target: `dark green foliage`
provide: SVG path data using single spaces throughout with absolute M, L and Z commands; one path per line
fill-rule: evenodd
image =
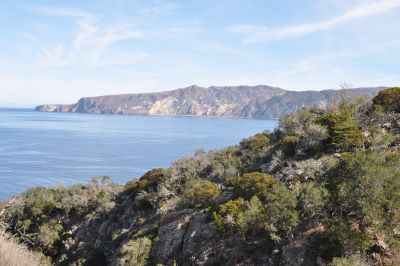
M 298 218 L 298 212 L 296 211 L 297 201 L 295 195 L 288 190 L 282 182 L 276 182 L 270 189 L 266 194 L 265 205 L 265 214 L 267 221 L 267 230 L 269 231 L 270 235 L 273 240 L 280 240 L 281 236 L 291 232 L 297 225 L 299 221 Z
M 334 197 L 332 203 L 334 216 L 331 219 L 331 229 L 336 235 L 344 247 L 351 246 L 355 246 L 362 250 L 370 248 L 376 240 L 377 235 L 385 238 L 387 242 L 396 245 L 397 240 L 393 236 L 393 230 L 398 230 L 400 222 L 400 155 L 396 154 L 385 155 L 375 152 L 361 152 L 354 154 L 349 154 L 330 176 L 331 188 Z
M 281 148 L 283 152 L 286 157 L 292 157 L 296 154 L 298 143 L 299 145 L 300 136 L 290 135 L 286 135 L 280 140 L 279 145 L 280 149 Z
M 59 200 L 61 195 L 59 194 L 57 189 L 47 189 L 38 187 L 31 189 L 26 192 L 26 198 L 25 211 L 35 222 L 39 222 L 41 220 L 47 220 L 47 215 L 54 211 L 56 207 L 56 201 Z
M 373 103 L 378 107 L 382 108 L 385 112 L 395 112 L 400 113 L 400 88 L 398 87 L 393 87 L 379 92 L 377 96 L 373 99 Z
M 238 234 L 242 236 L 246 236 L 246 227 L 247 227 L 245 219 L 245 211 L 247 208 L 247 202 L 243 198 L 239 198 L 235 200 L 231 200 L 219 206 L 219 211 L 213 213 L 213 217 L 219 231 L 224 234 Z
M 162 184 L 165 180 L 165 178 L 164 169 L 160 168 L 156 168 L 151 170 L 147 172 L 141 177 L 139 181 L 135 180 L 133 180 L 129 182 L 125 185 L 125 188 L 132 191 L 145 190 L 149 192 L 156 191 L 157 191 L 159 184 Z
M 299 205 L 301 210 L 303 221 L 307 224 L 315 224 L 319 222 L 321 218 L 325 218 L 328 214 L 327 213 L 327 205 L 329 201 L 330 197 L 330 192 L 322 185 L 317 183 L 311 182 L 303 183 L 300 188 L 299 195 Z
M 313 234 L 310 235 L 308 240 L 310 244 L 310 245 L 315 252 L 324 259 L 329 260 L 330 260 L 335 257 L 340 257 L 343 253 L 343 249 L 342 245 L 335 232 L 325 231 L 323 232 L 317 232 Z
M 242 173 L 254 171 L 259 171 L 260 169 L 259 167 L 263 160 L 264 161 L 267 154 L 266 153 L 269 147 L 270 141 L 269 134 L 265 133 L 261 133 L 248 138 L 241 141 L 239 146 L 240 164 L 240 172 Z
M 89 266 L 93 265 L 100 266 L 106 266 L 107 264 L 107 259 L 105 255 L 101 250 L 88 248 L 89 247 L 78 247 L 73 254 L 69 254 L 69 256 L 59 265 L 78 266 Z
M 193 207 L 198 206 L 203 207 L 207 207 L 211 206 L 212 202 L 218 197 L 220 193 L 220 189 L 218 184 L 209 181 L 203 180 L 198 182 L 193 185 L 188 187 L 184 193 L 183 197 L 186 202 L 191 206 Z
M 286 188 L 283 183 L 276 181 L 272 176 L 261 173 L 249 173 L 234 181 L 234 194 L 240 198 L 221 205 L 218 212 L 214 213 L 214 219 L 220 231 L 226 234 L 238 233 L 245 237 L 253 234 L 258 231 L 267 231 L 272 240 L 280 241 L 282 234 L 289 232 L 297 226 L 298 222 L 298 214 L 296 210 L 297 201 L 295 195 Z
M 328 143 L 332 148 L 341 150 L 342 151 L 346 151 L 352 148 L 361 148 L 363 145 L 363 137 L 362 133 L 359 128 L 356 121 L 353 116 L 353 110 L 348 106 L 342 106 L 338 113 L 331 113 L 327 115 L 320 121 L 328 127 L 329 136 Z

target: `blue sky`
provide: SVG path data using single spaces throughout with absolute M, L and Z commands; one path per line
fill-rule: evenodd
M 28 106 L 44 103 L 71 103 L 83 96 L 170 90 L 195 84 L 202 86 L 221 85 L 249 85 L 264 84 L 294 90 L 337 88 L 343 81 L 354 87 L 365 86 L 400 85 L 400 0 L 306 0 L 302 1 L 284 0 L 191 0 L 181 1 L 101 0 L 38 1 L 3 0 L 0 9 L 0 106 Z

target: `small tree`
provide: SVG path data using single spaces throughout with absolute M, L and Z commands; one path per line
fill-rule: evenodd
M 335 149 L 339 149 L 343 151 L 348 150 L 352 148 L 358 148 L 362 147 L 364 138 L 362 133 L 359 128 L 357 123 L 353 116 L 353 111 L 350 106 L 342 105 L 340 108 L 339 113 L 331 113 L 327 115 L 322 119 L 322 123 L 326 125 L 328 128 L 329 135 L 328 140 L 329 144 Z

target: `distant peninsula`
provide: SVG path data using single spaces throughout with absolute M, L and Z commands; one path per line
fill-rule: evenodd
M 81 98 L 77 103 L 69 105 L 49 104 L 37 106 L 34 111 L 49 112 L 68 112 L 102 114 L 147 115 L 203 116 L 212 116 L 268 119 L 277 118 L 305 107 L 324 107 L 339 95 L 339 91 L 335 90 L 309 91 L 291 91 L 265 85 L 251 86 L 221 86 L 201 87 L 194 85 L 188 87 L 169 91 L 150 93 L 127 94 L 91 97 Z M 372 98 L 385 87 L 368 87 L 342 90 L 347 97 L 362 96 Z

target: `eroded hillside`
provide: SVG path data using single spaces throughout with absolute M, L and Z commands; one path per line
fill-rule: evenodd
M 35 108 L 36 111 L 53 112 L 70 112 L 104 114 L 149 115 L 205 116 L 245 117 L 262 118 L 266 119 L 273 118 L 278 118 L 289 113 L 297 111 L 305 107 L 316 107 L 323 108 L 330 102 L 337 98 L 340 93 L 345 92 L 349 97 L 358 96 L 363 96 L 369 98 L 374 97 L 383 87 L 348 89 L 341 92 L 333 90 L 313 91 L 289 91 L 274 87 L 264 85 L 254 86 L 240 86 L 212 87 L 205 88 L 193 85 L 189 87 L 166 92 L 135 94 L 116 95 L 81 98 L 76 104 L 66 105 L 42 105 Z

